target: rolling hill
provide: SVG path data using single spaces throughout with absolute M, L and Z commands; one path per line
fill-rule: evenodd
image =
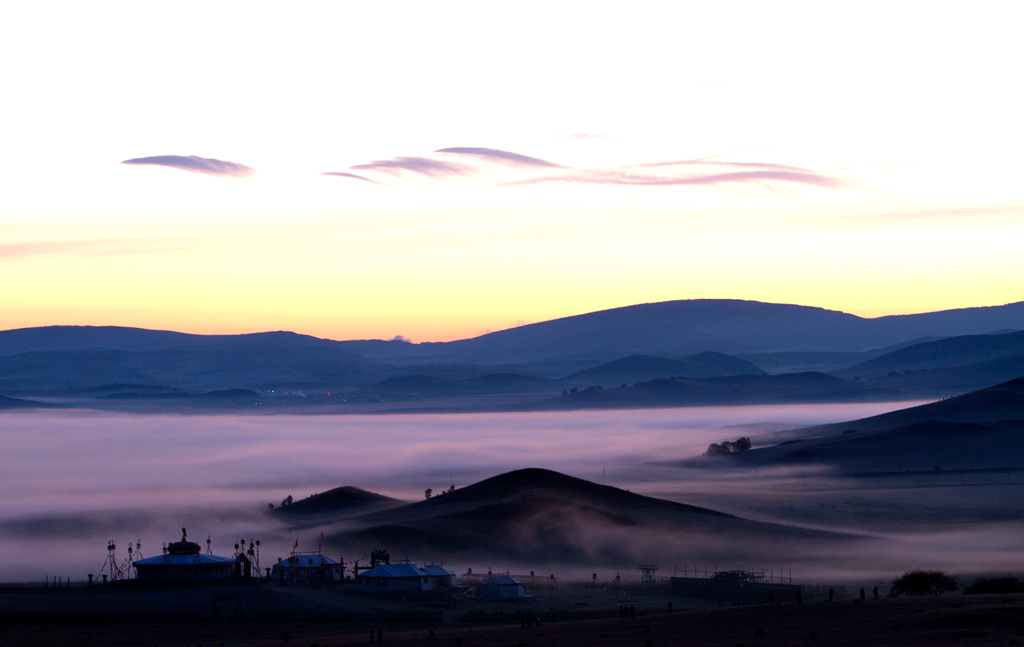
M 724 456 L 683 461 L 686 465 L 712 467 L 723 464 L 741 466 L 777 467 L 797 465 L 816 465 L 847 474 L 997 470 L 1024 470 L 1024 377 L 954 398 L 858 420 L 775 434 L 775 438 L 790 438 L 775 445 Z
M 509 472 L 433 498 L 352 517 L 343 505 L 334 517 L 342 523 L 329 539 L 356 552 L 386 545 L 394 554 L 443 555 L 448 558 L 497 559 L 517 562 L 581 564 L 620 563 L 679 554 L 699 549 L 708 559 L 735 542 L 771 538 L 789 542 L 838 540 L 842 536 L 794 527 L 750 521 L 708 509 L 639 495 L 614 487 L 594 483 L 548 470 L 531 468 Z M 326 508 L 317 513 L 317 522 L 328 524 L 333 516 Z
M 865 379 L 871 379 L 888 376 L 894 373 L 904 373 L 964 366 L 1010 357 L 1024 355 L 1024 332 L 960 336 L 912 345 L 848 367 L 833 373 L 843 377 L 858 376 Z
M 710 351 L 680 359 L 663 358 L 646 355 L 633 355 L 567 375 L 563 378 L 563 382 L 606 387 L 650 381 L 655 379 L 675 377 L 703 378 L 745 374 L 756 375 L 765 374 L 762 370 L 750 362 Z
M 115 408 L 130 398 L 97 398 L 96 393 L 109 385 L 134 384 L 133 409 L 141 404 L 145 392 L 153 393 L 151 407 L 172 410 L 195 397 L 158 395 L 154 389 L 197 396 L 211 392 L 247 390 L 261 395 L 266 406 L 295 407 L 387 404 L 392 411 L 402 399 L 464 398 L 444 404 L 450 408 L 521 407 L 526 396 L 556 394 L 563 388 L 650 383 L 629 394 L 586 396 L 602 406 L 657 406 L 762 401 L 808 401 L 831 397 L 885 399 L 942 395 L 1019 375 L 1024 354 L 1004 355 L 1021 345 L 1024 333 L 988 334 L 994 331 L 1024 330 L 1024 302 L 999 306 L 869 319 L 813 307 L 730 300 L 695 300 L 636 305 L 533 324 L 456 342 L 415 344 L 402 341 L 334 341 L 286 332 L 233 335 L 201 335 L 112 327 L 62 326 L 0 331 L 0 394 L 25 400 L 48 400 L 88 407 Z M 823 384 L 822 378 L 793 378 L 788 387 L 783 380 L 755 380 L 764 372 L 736 353 L 790 365 L 808 362 L 835 370 L 838 378 L 859 377 L 872 384 Z M 734 380 L 730 383 L 653 384 L 653 379 L 671 377 Z M 889 353 L 881 352 L 921 339 L 973 334 L 978 339 L 940 339 Z M 802 379 L 811 390 L 796 394 L 791 387 Z M 476 402 L 472 399 L 497 394 L 503 398 Z M 854 373 L 844 369 L 843 362 L 858 363 Z M 575 397 L 572 402 L 592 406 L 588 400 Z M 712 399 L 701 403 L 701 393 Z
M 892 395 L 867 383 L 839 378 L 818 372 L 776 375 L 737 375 L 725 377 L 701 379 L 658 379 L 636 384 L 632 386 L 607 389 L 594 387 L 566 392 L 559 398 L 527 405 L 522 408 L 541 410 L 676 407 L 715 405 L 765 404 L 787 402 L 844 402 L 880 399 Z
M 311 518 L 323 516 L 336 520 L 343 517 L 364 514 L 369 511 L 393 506 L 402 505 L 402 501 L 352 486 L 342 486 L 320 493 L 315 494 L 300 500 L 276 508 L 275 513 L 281 516 L 302 520 L 306 523 L 310 523 Z
M 440 344 L 420 344 L 430 351 L 461 361 L 488 362 L 522 362 L 562 356 L 584 355 L 612 359 L 633 354 L 675 355 L 680 357 L 710 350 L 729 354 L 794 350 L 853 351 L 884 347 L 929 336 L 942 337 L 1024 329 L 1024 302 L 985 308 L 973 308 L 915 315 L 904 315 L 867 319 L 836 311 L 803 306 L 745 301 L 708 299 L 643 304 L 563 318 L 496 332 L 471 339 Z

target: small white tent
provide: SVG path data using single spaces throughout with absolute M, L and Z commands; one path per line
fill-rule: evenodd
M 521 582 L 514 578 L 507 576 L 495 576 L 486 578 L 477 583 L 475 595 L 476 599 L 491 600 L 534 601 L 536 597 L 526 595 Z

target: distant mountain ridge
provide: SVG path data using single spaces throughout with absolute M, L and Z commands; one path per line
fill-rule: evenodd
M 280 348 L 322 348 L 334 346 L 340 342 L 284 331 L 220 335 L 207 335 L 114 326 L 48 326 L 0 331 L 0 355 L 7 355 L 31 352 L 69 350 L 79 351 L 84 350 L 160 351 L 173 350 L 246 350 Z
M 690 354 L 713 351 L 729 354 L 797 350 L 860 350 L 881 347 L 930 336 L 942 337 L 1024 329 L 1024 302 L 995 306 L 910 315 L 897 315 L 871 319 L 815 307 L 734 300 L 690 300 L 637 305 L 568 317 L 492 333 L 471 339 L 443 344 L 444 351 L 453 358 L 487 357 L 494 361 L 567 355 Z
M 639 304 L 530 324 L 459 341 L 411 343 L 402 341 L 359 340 L 335 341 L 284 331 L 229 335 L 203 335 L 110 326 L 53 326 L 0 331 L 0 356 L 35 351 L 104 349 L 132 351 L 182 349 L 326 348 L 337 345 L 350 349 L 354 357 L 421 356 L 426 359 L 442 356 L 453 360 L 484 354 L 494 362 L 574 354 L 626 355 L 667 352 L 695 354 L 710 351 L 726 353 L 796 350 L 852 350 L 882 347 L 920 338 L 986 334 L 1024 330 L 1024 301 L 1004 305 L 958 309 L 922 314 L 892 315 L 871 319 L 816 307 L 751 301 L 702 299 Z
M 1024 330 L 1024 301 L 1001 305 L 865 318 L 843 312 L 810 306 L 727 299 L 701 299 L 640 304 L 558 318 L 458 341 L 412 343 L 400 341 L 361 340 L 333 341 L 284 331 L 235 335 L 200 335 L 119 327 L 59 326 L 0 331 L 0 355 L 38 350 L 91 349 L 150 350 L 216 348 L 324 347 L 336 344 L 349 345 L 355 355 L 414 353 L 422 349 L 426 356 L 475 354 L 485 349 L 495 357 L 520 352 L 545 354 L 636 352 L 694 349 L 691 354 L 713 350 L 728 353 L 735 352 L 839 347 L 844 348 L 874 348 L 931 336 L 944 337 Z
M 481 409 L 498 407 L 516 410 L 572 390 L 652 383 L 629 394 L 602 395 L 606 406 L 677 406 L 700 403 L 702 395 L 716 394 L 714 402 L 751 401 L 746 392 L 760 392 L 759 401 L 820 401 L 837 392 L 840 399 L 929 397 L 976 388 L 1021 375 L 1024 364 L 1023 341 L 1024 331 L 1024 303 L 871 319 L 813 307 L 732 300 L 698 300 L 644 304 L 557 319 L 454 342 L 416 344 L 403 341 L 335 341 L 282 331 L 239 335 L 202 335 L 106 326 L 62 326 L 0 331 L 0 394 L 21 399 L 48 398 L 57 403 L 111 408 L 131 398 L 133 411 L 146 407 L 144 393 L 182 394 L 150 398 L 155 408 L 200 406 L 195 396 L 211 392 L 250 390 L 258 397 L 236 399 L 234 407 L 330 405 L 394 406 L 403 401 L 447 400 L 443 407 Z M 815 363 L 802 379 L 779 379 L 793 368 L 771 376 L 737 354 L 762 358 L 777 365 Z M 139 385 L 114 398 L 96 399 L 103 388 L 118 384 Z M 653 383 L 668 377 L 705 380 L 672 385 Z M 837 381 L 831 386 L 810 373 L 831 374 Z M 973 336 L 977 339 L 946 339 L 951 336 Z M 678 396 L 665 399 L 671 386 Z M 206 398 L 200 408 L 209 409 L 211 400 Z M 928 338 L 931 345 L 914 343 Z

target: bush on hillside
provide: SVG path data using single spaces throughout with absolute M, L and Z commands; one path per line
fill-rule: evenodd
M 751 448 L 751 440 L 747 437 L 741 437 L 734 441 L 725 441 L 721 443 L 711 443 L 704 455 L 707 456 L 715 456 L 746 451 Z
M 895 579 L 892 584 L 892 594 L 897 596 L 901 594 L 909 596 L 937 596 L 947 591 L 955 591 L 959 589 L 959 582 L 957 577 L 948 575 L 944 571 L 924 570 L 906 571 L 902 576 Z

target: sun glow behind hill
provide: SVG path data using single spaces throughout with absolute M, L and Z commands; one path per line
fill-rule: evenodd
M 405 3 L 399 8 L 315 2 L 280 12 L 229 0 L 214 8 L 187 1 L 176 15 L 128 2 L 95 8 L 22 2 L 5 10 L 0 26 L 0 54 L 21 63 L 5 77 L 10 95 L 32 99 L 10 104 L 2 128 L 0 282 L 4 287 L 0 329 L 59 324 L 121 325 L 204 333 L 292 330 L 331 339 L 407 337 L 415 341 L 442 341 L 627 304 L 706 296 L 816 305 L 869 317 L 1019 301 L 1019 242 L 1024 236 L 1019 168 L 1021 96 L 1015 83 L 1016 24 L 1000 2 L 964 11 L 949 7 L 872 6 L 841 12 L 817 3 L 672 6 L 656 2 L 605 13 L 571 1 L 557 6 L 447 3 L 438 8 Z

